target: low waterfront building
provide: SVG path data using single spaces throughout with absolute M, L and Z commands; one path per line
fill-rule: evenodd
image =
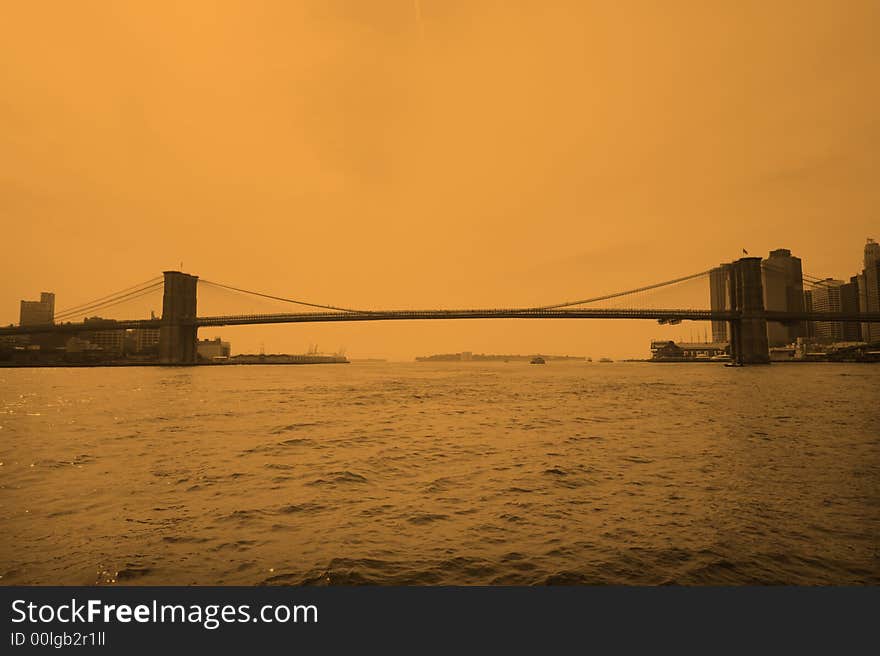
M 229 342 L 223 342 L 219 336 L 211 340 L 207 339 L 197 341 L 197 354 L 200 359 L 208 360 L 212 360 L 229 358 L 231 350 L 231 346 Z
M 797 358 L 797 348 L 796 343 L 784 346 L 777 346 L 769 347 L 769 354 L 771 362 L 791 361 Z
M 158 348 L 160 337 L 160 328 L 139 328 L 132 331 L 133 345 L 135 353 L 140 353 Z M 157 318 L 152 311 L 150 319 L 154 320 Z
M 103 330 L 91 330 L 80 332 L 77 336 L 82 340 L 90 342 L 93 345 L 102 349 L 105 353 L 115 355 L 123 355 L 124 349 L 126 331 L 122 329 Z M 93 325 L 96 327 L 114 323 L 113 320 L 109 320 L 98 317 L 91 317 L 84 320 L 85 326 Z
M 68 339 L 65 345 L 65 351 L 68 353 L 78 353 L 98 351 L 103 352 L 103 348 L 100 346 L 86 339 L 77 336 L 73 336 Z
M 655 340 L 651 342 L 652 360 L 659 361 L 703 361 L 722 357 L 729 354 L 729 346 L 727 342 L 685 342 L 677 343 L 671 340 Z
M 133 343 L 135 352 L 143 352 L 158 347 L 160 336 L 160 329 L 147 328 L 145 329 L 136 329 L 132 331 L 133 335 Z
M 0 350 L 5 349 L 13 349 L 26 346 L 30 343 L 30 335 L 0 335 Z

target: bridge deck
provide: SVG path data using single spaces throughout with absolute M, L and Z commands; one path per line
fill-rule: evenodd
M 787 322 L 810 321 L 849 322 L 880 322 L 880 313 L 806 312 L 765 311 L 746 315 L 738 312 L 689 309 L 660 309 L 646 310 L 624 309 L 561 309 L 545 310 L 530 308 L 498 308 L 494 309 L 409 310 L 390 310 L 347 312 L 326 312 L 236 315 L 205 317 L 198 317 L 190 325 L 208 327 L 289 323 L 412 320 L 505 319 L 633 319 L 667 321 L 729 321 L 744 318 L 763 318 L 769 321 Z M 10 335 L 55 332 L 80 332 L 148 328 L 159 328 L 162 324 L 161 318 L 138 320 L 108 320 L 100 322 L 1 327 L 0 335 Z

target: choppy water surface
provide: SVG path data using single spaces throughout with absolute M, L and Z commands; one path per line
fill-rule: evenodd
M 880 583 L 880 366 L 815 364 L 729 369 L 716 365 L 460 363 L 367 364 L 342 365 L 0 370 L 0 584 L 487 584 L 620 583 L 627 584 Z

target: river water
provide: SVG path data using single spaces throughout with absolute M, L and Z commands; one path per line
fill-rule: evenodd
M 471 362 L 173 368 L 0 369 L 0 584 L 880 584 L 880 365 L 794 364 L 735 369 L 710 364 L 590 363 L 477 363 Z

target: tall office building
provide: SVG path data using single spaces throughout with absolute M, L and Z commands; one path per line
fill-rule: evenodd
M 880 244 L 871 238 L 867 238 L 865 247 L 864 248 L 864 264 L 866 267 L 871 263 L 877 263 L 880 259 Z
M 722 311 L 730 309 L 731 305 L 729 297 L 729 284 L 731 268 L 730 264 L 723 264 L 711 270 L 709 278 L 710 286 L 710 302 L 712 311 Z M 712 321 L 712 341 L 717 343 L 729 341 L 728 328 L 728 322 L 724 321 Z
M 39 301 L 31 301 L 21 300 L 20 305 L 20 320 L 19 324 L 22 326 L 44 324 L 51 324 L 54 320 L 55 294 L 47 292 L 42 292 Z
M 779 311 L 804 312 L 804 291 L 801 259 L 791 255 L 790 249 L 777 249 L 770 252 L 768 258 L 762 260 L 762 279 L 765 309 Z M 807 336 L 805 321 L 786 324 L 775 322 L 767 322 L 768 346 L 782 346 L 794 343 L 798 337 Z
M 806 312 L 813 312 L 813 294 L 812 290 L 805 290 L 804 295 L 804 307 Z M 813 338 L 816 336 L 815 331 L 815 321 L 807 321 L 805 325 L 806 335 L 807 338 Z
M 841 312 L 841 289 L 845 285 L 844 281 L 828 278 L 814 288 L 812 292 L 812 310 L 816 312 Z M 844 322 L 815 321 L 815 335 L 818 341 L 829 343 L 844 341 L 844 333 L 843 328 Z
M 849 282 L 841 286 L 840 292 L 841 300 L 841 311 L 846 312 L 859 313 L 859 295 L 858 276 L 852 276 Z M 862 340 L 861 329 L 861 324 L 856 322 L 844 322 L 842 326 L 843 340 L 857 342 Z
M 859 311 L 864 312 L 880 312 L 880 244 L 869 238 L 864 248 L 863 270 L 857 277 L 857 281 L 859 301 Z M 861 324 L 861 336 L 864 341 L 871 342 L 880 341 L 880 324 L 866 322 Z

